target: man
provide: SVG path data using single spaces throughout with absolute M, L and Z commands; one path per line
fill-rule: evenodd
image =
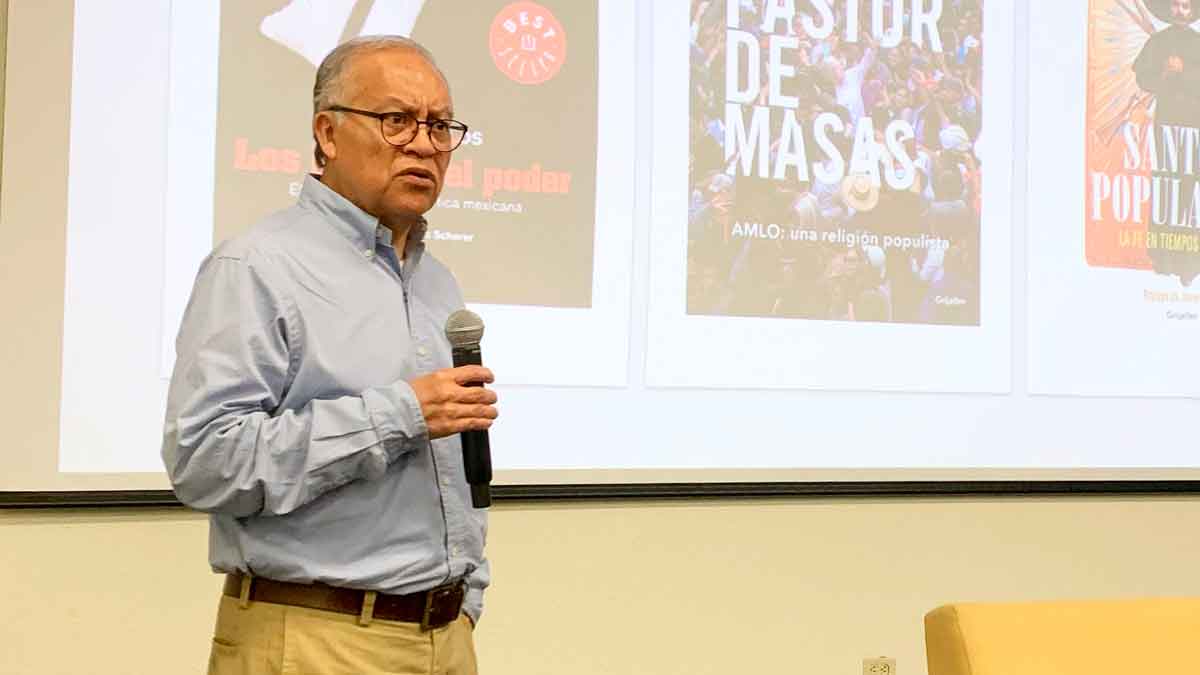
M 1163 142 L 1162 126 L 1200 129 L 1200 34 L 1189 27 L 1197 19 L 1192 0 L 1152 0 L 1146 4 L 1156 17 L 1169 23 L 1168 27 L 1149 37 L 1132 66 L 1138 86 L 1155 96 L 1154 120 L 1157 155 L 1162 161 L 1171 156 Z M 1162 274 L 1177 275 L 1186 287 L 1200 272 L 1200 258 L 1190 252 L 1151 248 L 1147 251 L 1155 271 Z M 1182 213 L 1187 213 L 1196 178 L 1184 171 L 1160 170 L 1151 173 L 1158 186 L 1178 182 Z M 1194 232 L 1189 228 L 1151 222 L 1148 228 L 1151 233 L 1190 235 Z
M 980 225 L 978 213 L 967 204 L 971 194 L 964 181 L 960 154 L 948 148 L 937 155 L 933 163 L 933 200 L 929 206 L 928 219 L 931 235 L 949 242 L 949 247 L 925 249 L 923 257 L 914 261 L 918 278 L 927 288 L 916 310 L 920 322 L 953 325 L 979 325 L 979 271 Z
M 1192 0 L 1160 0 L 1149 4 L 1155 15 L 1169 23 L 1168 27 L 1149 37 L 1135 61 L 1133 67 L 1139 88 L 1155 95 L 1155 123 L 1200 127 L 1200 77 L 1200 35 L 1188 26 L 1196 20 Z M 1161 6 L 1169 2 L 1169 13 Z
M 867 46 L 858 60 L 853 65 L 849 65 L 856 53 L 855 47 L 851 45 L 844 46 L 842 55 L 828 58 L 827 62 L 833 73 L 833 79 L 836 84 L 836 97 L 838 104 L 845 106 L 850 112 L 852 124 L 856 124 L 866 113 L 862 89 L 867 74 L 874 65 L 877 49 L 874 41 L 868 40 Z
M 492 382 L 492 373 L 481 367 L 453 368 L 443 329 L 446 318 L 464 303 L 450 271 L 424 251 L 425 213 L 437 202 L 451 151 L 461 142 L 467 128 L 454 120 L 448 84 L 425 49 L 403 37 L 363 37 L 339 46 L 324 59 L 316 75 L 312 126 L 321 177 L 307 177 L 297 203 L 216 249 L 201 267 L 177 341 L 178 358 L 169 393 L 163 445 L 164 462 L 180 501 L 210 514 L 210 563 L 228 576 L 219 609 L 209 668 L 211 673 L 431 673 L 476 673 L 471 632 L 490 576 L 483 552 L 485 514 L 470 507 L 457 433 L 489 428 L 496 415 L 494 392 L 471 384 Z

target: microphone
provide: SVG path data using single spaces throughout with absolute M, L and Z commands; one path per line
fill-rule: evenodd
M 491 505 L 490 486 L 492 472 L 488 431 L 484 430 L 467 430 L 460 433 L 465 473 L 471 491 L 472 507 L 485 508 Z M 446 320 L 445 333 L 452 347 L 453 364 L 455 368 L 468 365 L 482 365 L 480 343 L 484 330 L 482 319 L 471 311 L 463 309 L 455 312 Z M 483 386 L 481 382 L 468 386 Z

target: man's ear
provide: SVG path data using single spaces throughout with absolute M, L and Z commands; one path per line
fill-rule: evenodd
M 324 111 L 314 116 L 313 121 L 313 134 L 316 141 L 327 161 L 334 159 L 336 156 L 336 144 L 334 138 L 334 133 L 336 125 L 332 113 Z

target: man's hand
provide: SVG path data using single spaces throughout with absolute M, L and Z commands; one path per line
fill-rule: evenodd
M 1184 69 L 1184 65 L 1182 57 L 1178 56 L 1172 56 L 1167 59 L 1166 68 L 1166 73 L 1175 74 L 1182 73 Z
M 484 367 L 471 365 L 457 368 L 439 370 L 410 382 L 420 404 L 430 439 L 444 437 L 469 430 L 487 430 L 498 415 L 495 405 L 498 396 L 492 391 L 480 386 L 467 386 L 479 383 L 487 384 L 495 381 L 492 372 Z

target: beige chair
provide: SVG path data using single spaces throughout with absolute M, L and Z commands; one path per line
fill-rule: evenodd
M 950 604 L 933 610 L 925 616 L 928 675 L 1172 675 L 1176 673 L 1200 673 L 1200 598 Z

